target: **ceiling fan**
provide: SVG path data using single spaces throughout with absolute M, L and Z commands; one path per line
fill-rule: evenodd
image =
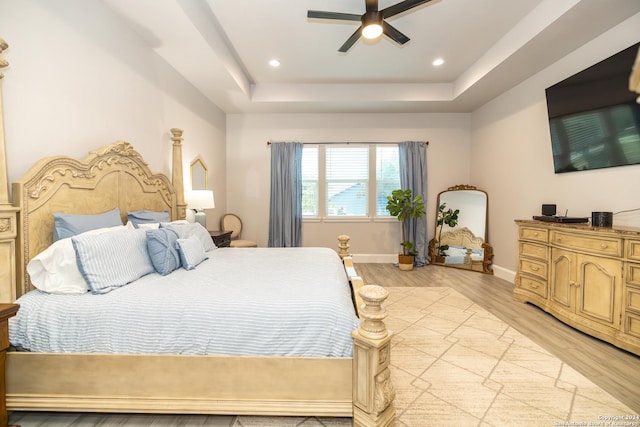
M 308 18 L 328 19 L 354 21 L 361 21 L 361 25 L 347 40 L 339 49 L 340 52 L 347 52 L 360 37 L 361 35 L 366 38 L 374 39 L 383 33 L 399 44 L 404 44 L 411 39 L 386 22 L 385 19 L 401 13 L 432 0 L 406 0 L 378 11 L 378 0 L 365 0 L 366 6 L 366 12 L 362 15 L 346 13 L 309 10 L 307 14 Z

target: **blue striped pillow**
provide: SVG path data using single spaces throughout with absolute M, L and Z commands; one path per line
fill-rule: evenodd
M 72 242 L 75 250 L 78 267 L 91 292 L 95 294 L 105 293 L 134 281 L 139 278 L 155 271 L 147 249 L 146 231 L 142 229 L 135 229 L 95 235 L 85 234 L 72 237 Z

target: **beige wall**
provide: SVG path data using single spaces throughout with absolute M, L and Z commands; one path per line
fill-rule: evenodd
M 640 208 L 640 165 L 554 175 L 545 96 L 545 88 L 637 42 L 640 38 L 640 13 L 480 108 L 472 114 L 471 180 L 488 191 L 490 208 L 489 223 L 490 242 L 495 248 L 495 264 L 512 274 L 516 267 L 517 249 L 516 245 L 517 233 L 514 219 L 528 219 L 540 213 L 542 203 L 556 203 L 560 212 L 567 210 L 570 216 L 591 216 L 592 211 L 617 211 Z M 614 215 L 614 224 L 640 226 L 640 212 Z
M 438 192 L 449 186 L 469 182 L 470 151 L 469 114 L 462 114 L 240 114 L 227 116 L 227 160 L 228 204 L 229 210 L 243 217 L 244 235 L 265 247 L 268 240 L 270 153 L 266 141 L 335 142 L 396 142 L 408 140 L 428 140 L 428 201 L 427 206 L 430 237 L 434 226 L 433 220 Z M 303 227 L 303 246 L 337 247 L 336 235 L 349 234 L 352 238 L 351 253 L 367 255 L 372 259 L 380 255 L 393 255 L 399 253 L 400 229 L 398 221 L 386 222 L 355 223 L 345 222 L 304 222 Z
M 189 162 L 200 154 L 212 172 L 210 178 L 220 210 L 225 210 L 226 189 L 225 152 L 225 114 L 208 101 L 147 46 L 142 39 L 100 2 L 77 0 L 54 2 L 43 0 L 21 0 L 13 2 L 3 1 L 0 13 L 0 36 L 11 45 L 3 56 L 11 64 L 4 72 L 3 86 L 9 181 L 17 179 L 38 159 L 45 156 L 65 154 L 83 158 L 91 150 L 118 140 L 127 140 L 140 152 L 154 171 L 171 173 L 171 145 L 169 129 L 174 126 L 184 129 L 184 153 L 185 183 L 189 182 Z
M 556 203 L 560 210 L 569 209 L 569 215 L 588 216 L 592 210 L 616 211 L 640 207 L 639 166 L 557 175 L 553 174 L 544 92 L 544 88 L 638 41 L 639 14 L 470 114 L 324 114 L 224 115 L 150 49 L 142 39 L 100 2 L 24 0 L 3 4 L 0 16 L 0 35 L 11 44 L 4 57 L 10 62 L 3 84 L 9 181 L 17 179 L 40 157 L 65 153 L 84 158 L 88 151 L 116 140 L 128 140 L 148 161 L 152 170 L 169 173 L 171 155 L 168 128 L 181 126 L 185 131 L 184 158 L 185 180 L 188 184 L 188 164 L 199 155 L 205 160 L 210 170 L 209 182 L 216 195 L 216 209 L 208 211 L 208 228 L 217 230 L 218 218 L 226 211 L 236 212 L 245 220 L 245 235 L 266 246 L 268 235 L 269 181 L 269 151 L 266 140 L 395 142 L 405 140 L 429 140 L 428 157 L 429 179 L 427 205 L 431 238 L 437 193 L 450 185 L 469 183 L 486 190 L 489 195 L 489 241 L 495 246 L 495 265 L 508 275 L 515 269 L 516 249 L 514 218 L 528 218 L 539 212 L 541 203 Z M 352 234 L 352 252 L 370 256 L 396 254 L 401 234 L 397 222 L 384 223 L 304 223 L 305 245 L 335 247 L 337 234 Z M 616 224 L 640 225 L 638 212 L 613 217 Z

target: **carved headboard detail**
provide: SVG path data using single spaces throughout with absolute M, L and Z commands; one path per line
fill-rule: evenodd
M 482 238 L 475 236 L 467 227 L 463 227 L 447 231 L 442 233 L 441 238 L 441 245 L 457 245 L 475 249 L 481 249 L 484 242 Z
M 139 210 L 169 211 L 172 219 L 183 218 L 178 209 L 176 190 L 166 175 L 153 173 L 144 159 L 128 142 L 120 141 L 91 152 L 83 161 L 67 156 L 55 156 L 40 160 L 21 178 L 13 183 L 12 192 L 14 206 L 21 209 L 18 224 L 19 230 L 17 243 L 18 253 L 17 290 L 18 296 L 32 289 L 26 269 L 29 260 L 51 244 L 53 235 L 53 213 L 94 214 L 105 212 L 118 207 L 125 224 L 127 212 Z

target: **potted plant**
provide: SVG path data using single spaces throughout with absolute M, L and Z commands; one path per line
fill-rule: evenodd
M 387 196 L 388 202 L 386 208 L 390 215 L 396 217 L 402 224 L 402 252 L 399 256 L 399 268 L 402 270 L 409 270 L 413 269 L 415 256 L 418 254 L 414 247 L 414 243 L 406 239 L 405 232 L 406 225 L 409 221 L 413 221 L 425 215 L 425 208 L 422 196 L 417 196 L 413 197 L 410 189 L 404 190 L 398 189 L 392 191 L 391 195 Z
M 436 262 L 444 262 L 444 257 L 446 257 L 446 250 L 449 249 L 449 245 L 442 245 L 440 244 L 443 225 L 446 225 L 452 228 L 456 226 L 458 222 L 459 209 L 454 210 L 450 208 L 446 211 L 446 203 L 442 203 L 439 207 L 436 222 L 439 227 L 438 239 L 436 243 L 438 251 L 438 257 L 442 257 L 441 259 L 437 259 Z

